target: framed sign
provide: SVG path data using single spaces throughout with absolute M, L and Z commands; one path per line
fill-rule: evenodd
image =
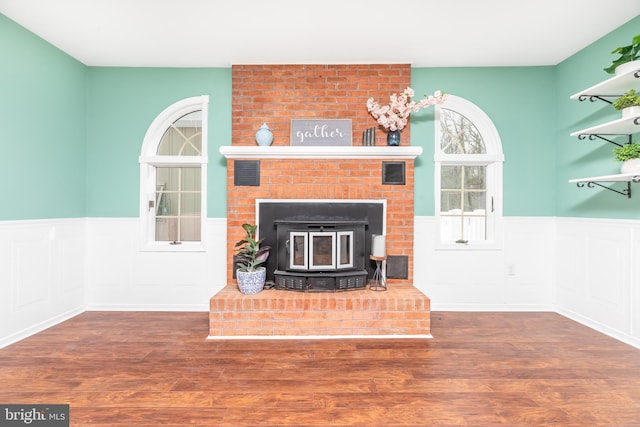
M 352 146 L 352 123 L 351 119 L 291 119 L 291 134 L 290 141 L 291 145 L 300 146 Z

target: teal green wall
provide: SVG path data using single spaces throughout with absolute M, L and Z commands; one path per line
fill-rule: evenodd
M 218 152 L 219 146 L 231 144 L 231 68 L 212 69 L 208 68 L 194 69 L 130 68 L 90 67 L 88 71 L 87 164 L 87 217 L 135 217 L 139 215 L 139 165 L 138 160 L 144 136 L 150 124 L 165 108 L 182 99 L 194 96 L 209 95 L 208 176 L 208 217 L 226 217 L 226 161 Z
M 0 174 L 3 184 L 3 198 L 0 204 L 0 220 L 84 217 L 138 217 L 139 171 L 138 158 L 144 134 L 154 118 L 170 104 L 190 96 L 209 95 L 209 172 L 208 217 L 225 217 L 226 160 L 217 153 L 219 147 L 231 142 L 231 69 L 176 69 L 87 67 L 0 14 L 0 78 L 2 92 L 0 99 Z M 639 16 L 556 66 L 536 67 L 413 68 L 411 85 L 419 96 L 439 89 L 471 101 L 485 111 L 494 122 L 501 137 L 505 156 L 504 171 L 504 214 L 508 216 L 572 216 L 640 219 L 640 184 L 631 185 L 636 194 L 632 199 L 601 189 L 580 189 L 566 181 L 571 178 L 617 173 L 619 165 L 612 160 L 611 143 L 581 141 L 569 136 L 571 132 L 615 118 L 618 114 L 608 104 L 571 101 L 568 96 L 609 77 L 601 70 L 611 61 L 611 49 L 627 43 L 640 27 Z M 411 144 L 423 146 L 425 152 L 416 162 L 416 215 L 434 215 L 433 162 L 433 108 L 412 115 Z
M 556 115 L 554 89 L 554 67 L 486 67 L 480 68 L 413 68 L 412 73 L 412 84 L 417 97 L 439 90 L 461 97 L 475 104 L 488 115 L 496 127 L 501 139 L 505 159 L 503 171 L 504 181 L 504 214 L 511 216 L 551 216 L 555 214 L 556 175 L 554 131 L 556 124 Z M 415 215 L 434 215 L 434 193 L 433 178 L 434 135 L 433 108 L 411 115 L 411 145 L 423 145 L 424 151 L 416 163 Z
M 85 217 L 85 131 L 84 120 L 86 108 L 85 97 L 86 67 L 9 19 L 0 13 L 0 104 L 0 181 L 2 185 L 2 195 L 0 199 L 0 220 L 12 220 Z
M 599 188 L 578 188 L 567 180 L 574 178 L 599 176 L 619 173 L 620 164 L 613 160 L 612 149 L 616 146 L 602 140 L 590 141 L 581 141 L 576 137 L 569 136 L 570 133 L 606 122 L 620 117 L 620 113 L 607 103 L 601 101 L 595 102 L 571 100 L 570 96 L 611 77 L 602 70 L 617 56 L 610 53 L 615 47 L 628 45 L 634 35 L 640 33 L 640 17 L 637 17 L 556 66 L 556 86 L 554 103 L 557 107 L 558 124 L 556 128 L 556 150 L 555 154 L 557 165 L 557 202 L 556 215 L 564 217 L 619 218 L 640 219 L 640 184 L 631 184 L 633 196 L 631 199 L 608 190 Z M 624 183 L 606 184 L 618 190 L 626 188 Z M 640 134 L 635 136 L 635 141 L 640 141 Z

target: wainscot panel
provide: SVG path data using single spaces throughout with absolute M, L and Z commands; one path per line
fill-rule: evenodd
M 64 219 L 13 221 L 0 222 L 0 347 L 3 347 L 47 328 L 84 311 L 85 235 L 86 220 L 82 219 Z
M 639 257 L 640 253 L 640 221 L 632 220 L 567 218 L 557 218 L 557 241 L 556 245 L 559 262 L 557 264 L 556 310 L 560 313 L 602 332 L 640 348 L 640 299 L 638 295 L 640 291 Z
M 482 250 L 438 250 L 435 217 L 415 217 L 414 254 L 415 258 L 414 285 L 431 298 L 433 310 L 506 311 L 520 311 L 529 310 L 546 311 L 553 310 L 553 290 L 556 259 L 554 245 L 555 219 L 544 217 L 503 217 L 503 241 L 498 249 Z
M 131 310 L 208 311 L 209 297 L 226 285 L 226 219 L 209 219 L 207 223 L 207 249 L 203 252 L 148 252 L 140 251 L 140 221 L 136 218 L 92 218 L 88 220 L 87 243 L 87 302 L 89 310 Z

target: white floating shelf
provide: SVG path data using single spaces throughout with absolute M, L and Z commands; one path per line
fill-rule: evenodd
M 221 146 L 218 152 L 228 159 L 400 159 L 414 159 L 423 153 L 423 148 L 420 146 L 259 146 Z
M 569 180 L 569 182 L 574 183 L 603 182 L 640 182 L 640 173 L 628 173 L 626 174 L 620 174 L 600 176 L 583 178 L 573 179 Z
M 588 135 L 628 135 L 640 132 L 640 116 L 633 116 L 631 117 L 623 118 L 581 130 L 571 133 L 571 136 Z
M 640 90 L 640 68 L 630 70 L 627 73 L 612 77 L 589 88 L 570 96 L 570 99 L 585 99 L 589 97 L 619 97 L 631 89 Z

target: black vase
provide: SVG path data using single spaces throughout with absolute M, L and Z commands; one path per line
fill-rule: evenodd
M 389 130 L 387 134 L 387 145 L 390 146 L 399 146 L 400 144 L 400 131 L 398 130 Z

